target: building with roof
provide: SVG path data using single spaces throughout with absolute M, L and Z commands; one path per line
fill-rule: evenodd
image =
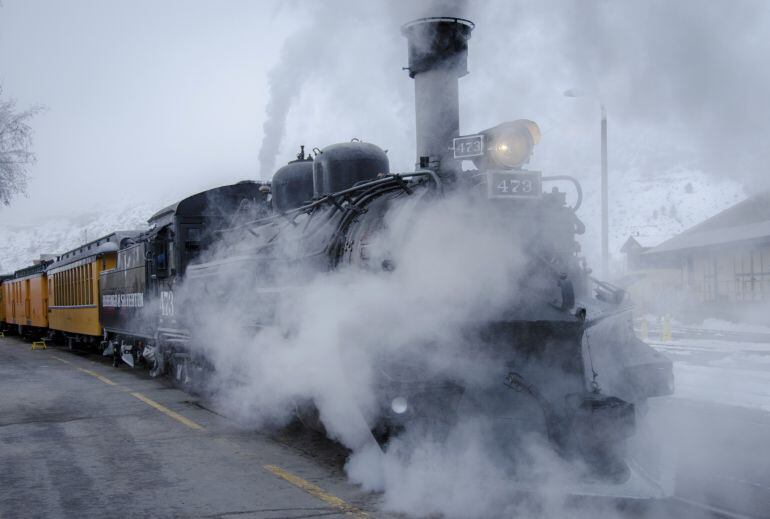
M 655 298 L 672 298 L 664 304 L 680 306 L 678 314 L 683 316 L 700 317 L 711 316 L 737 320 L 770 321 L 764 312 L 770 309 L 770 191 L 752 196 L 691 228 L 654 247 L 644 246 L 631 237 L 621 250 L 626 254 L 628 273 L 641 273 L 645 279 L 639 283 L 647 288 L 647 294 L 642 296 L 643 300 L 653 304 Z M 659 292 L 651 288 L 654 284 L 662 285 Z
M 654 248 L 650 238 L 632 235 L 626 241 L 620 250 L 625 256 L 625 270 L 637 272 L 641 270 L 678 268 L 678 264 L 669 257 L 664 257 L 644 254 Z
M 652 238 L 635 235 L 629 237 L 620 250 L 625 256 L 625 262 L 624 269 L 626 274 L 615 281 L 627 290 L 641 313 L 651 313 L 662 314 L 671 313 L 680 306 L 679 303 L 683 296 L 682 276 L 679 263 L 675 258 L 650 256 L 646 253 L 654 248 Z

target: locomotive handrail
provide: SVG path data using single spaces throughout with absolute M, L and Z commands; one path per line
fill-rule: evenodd
M 596 297 L 601 300 L 618 304 L 621 303 L 627 294 L 627 291 L 611 283 L 600 280 L 590 275 L 590 280 L 597 286 L 596 291 Z
M 343 229 L 348 225 L 353 215 L 343 215 L 343 217 L 338 224 L 333 234 L 329 240 L 324 250 L 331 250 L 340 245 L 339 237 L 344 236 Z M 351 207 L 358 208 L 359 205 L 366 205 L 363 203 L 377 196 L 393 190 L 406 189 L 404 186 L 398 185 L 394 185 L 381 189 L 380 194 L 370 190 L 361 194 Z
M 440 178 L 437 173 L 431 170 L 422 169 L 414 171 L 413 175 L 416 176 L 419 174 L 421 176 L 430 176 L 436 185 L 439 190 L 440 194 L 444 194 L 443 188 L 443 184 Z M 406 174 L 401 176 L 407 176 Z
M 416 170 L 418 171 L 405 173 L 391 173 L 384 177 L 337 192 L 328 194 L 323 198 L 305 206 L 296 209 L 293 211 L 299 211 L 305 209 L 314 207 L 326 201 L 325 197 L 337 197 L 358 191 L 364 188 L 376 187 L 377 186 L 398 178 L 426 176 L 431 176 L 434 181 L 437 185 L 437 187 L 441 187 L 441 183 L 435 172 L 424 170 Z
M 410 194 L 411 191 L 404 181 L 404 177 L 430 177 L 443 194 L 443 188 L 440 180 L 434 172 L 425 170 L 418 171 L 401 174 L 392 174 L 337 192 L 326 195 L 306 205 L 284 212 L 214 232 L 221 234 L 244 228 L 250 231 L 249 226 L 264 225 L 282 218 L 286 220 L 288 224 L 296 226 L 295 218 L 301 214 L 309 214 L 310 217 L 306 223 L 306 228 L 310 225 L 310 221 L 315 213 L 316 208 L 327 203 L 332 205 L 332 210 L 324 214 L 324 222 L 330 221 L 338 211 L 350 211 L 357 213 L 361 211 L 361 206 L 366 204 L 372 198 L 393 190 L 403 190 Z M 348 219 L 344 218 L 339 223 L 329 239 L 326 247 L 312 254 L 312 255 L 328 253 L 328 249 L 337 245 L 340 229 L 346 225 Z M 281 229 L 277 229 L 271 238 L 258 249 L 262 250 L 272 247 L 276 239 L 282 234 Z M 350 197 L 351 193 L 356 193 L 355 199 Z M 340 200 L 347 202 L 347 206 L 343 205 Z
M 564 180 L 569 181 L 575 186 L 577 194 L 577 200 L 575 204 L 572 208 L 572 211 L 575 212 L 581 207 L 583 199 L 583 194 L 582 187 L 576 178 L 568 175 L 555 175 L 553 176 L 547 176 L 542 177 L 542 182 Z
M 339 207 L 339 203 L 337 198 L 356 192 L 381 186 L 398 179 L 414 177 L 429 177 L 433 180 L 442 195 L 443 193 L 443 186 L 441 180 L 435 172 L 428 170 L 418 170 L 414 172 L 402 173 L 395 173 L 340 191 L 325 195 L 321 198 L 303 206 L 287 211 L 234 226 L 229 228 L 216 231 L 218 233 L 223 233 L 260 224 L 264 224 L 281 218 L 285 218 L 293 224 L 295 218 L 301 214 L 309 212 L 327 202 Z

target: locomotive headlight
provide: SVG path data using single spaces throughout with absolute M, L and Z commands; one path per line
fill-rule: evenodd
M 408 408 L 408 402 L 406 398 L 401 396 L 398 396 L 392 400 L 391 404 L 391 408 L 393 412 L 400 415 L 406 412 Z
M 527 120 L 517 120 L 511 122 L 507 122 L 482 132 L 485 138 L 486 150 L 485 159 L 491 166 L 506 169 L 518 168 L 529 161 L 535 145 L 540 141 L 540 130 L 535 122 Z

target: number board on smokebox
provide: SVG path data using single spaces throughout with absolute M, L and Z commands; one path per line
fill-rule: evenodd
M 521 170 L 515 171 L 499 171 L 493 170 L 487 172 L 488 194 L 489 198 L 540 198 L 542 195 L 542 181 L 541 172 Z
M 482 133 L 477 135 L 464 136 L 453 139 L 453 150 L 455 159 L 467 159 L 484 155 L 484 136 Z

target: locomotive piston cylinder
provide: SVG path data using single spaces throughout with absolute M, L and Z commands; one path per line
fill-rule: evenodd
M 473 23 L 466 19 L 443 17 L 417 19 L 404 25 L 401 32 L 408 39 L 409 75 L 415 82 L 416 144 L 417 166 L 421 168 L 430 167 L 442 174 L 453 174 L 459 167 L 450 148 L 454 138 L 459 136 L 459 78 L 467 74 L 467 42 L 474 27 Z

